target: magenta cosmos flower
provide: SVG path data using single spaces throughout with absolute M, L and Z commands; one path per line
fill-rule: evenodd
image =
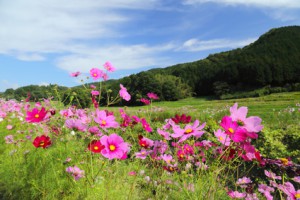
M 123 138 L 118 135 L 114 133 L 109 136 L 105 135 L 100 139 L 101 144 L 104 145 L 104 149 L 101 152 L 101 154 L 105 157 L 109 159 L 115 159 L 113 158 L 121 159 L 125 157 L 123 156 L 126 156 L 128 151 L 130 150 L 128 143 L 124 142 Z
M 35 108 L 30 112 L 31 111 L 27 111 L 26 121 L 30 123 L 37 123 L 43 121 L 46 116 L 47 112 L 43 106 L 40 111 L 36 108 Z
M 120 83 L 120 88 L 121 88 L 119 92 L 121 98 L 127 101 L 129 101 L 131 98 L 130 94 L 128 93 L 126 88 L 121 84 Z
M 106 70 L 110 72 L 114 72 L 115 70 L 114 66 L 108 61 L 107 62 L 106 61 L 104 65 L 103 65 Z
M 197 138 L 201 137 L 204 133 L 205 132 L 201 130 L 205 127 L 206 123 L 203 123 L 201 126 L 199 120 L 195 120 L 194 124 L 192 125 L 186 125 L 184 129 L 182 129 L 178 126 L 173 127 L 174 134 L 170 135 L 174 138 L 179 138 L 180 136 L 180 140 L 177 142 L 182 142 L 189 138 L 193 136 Z
M 115 121 L 115 117 L 112 115 L 107 115 L 107 113 L 103 110 L 101 111 L 97 109 L 96 112 L 96 117 L 94 119 L 95 122 L 98 123 L 101 128 L 115 128 L 119 127 L 119 126 L 118 122 Z
M 93 79 L 93 80 L 97 80 L 102 77 L 103 73 L 103 71 L 97 68 L 93 68 L 90 70 L 90 74 Z
M 155 100 L 159 99 L 158 95 L 152 92 L 148 93 L 147 94 L 148 98 Z
M 236 142 L 242 142 L 246 140 L 248 136 L 247 133 L 246 129 L 240 127 L 237 122 L 233 121 L 232 121 L 231 117 L 227 116 L 226 116 L 224 117 L 223 117 L 220 125 L 224 128 L 226 134 L 228 134 L 233 141 Z

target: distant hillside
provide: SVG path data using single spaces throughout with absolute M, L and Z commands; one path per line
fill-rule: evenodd
M 300 26 L 288 26 L 290 27 L 285 27 L 273 29 L 264 34 L 255 42 L 243 48 L 225 52 L 210 55 L 205 59 L 188 63 L 180 64 L 162 69 L 156 69 L 148 70 L 152 73 L 167 74 L 179 77 L 190 85 L 197 96 L 202 95 L 209 95 L 214 93 L 214 88 L 219 84 L 228 85 L 230 89 L 237 90 L 241 90 L 249 88 L 255 88 L 268 85 L 277 86 L 283 86 L 288 83 L 293 83 L 300 82 Z

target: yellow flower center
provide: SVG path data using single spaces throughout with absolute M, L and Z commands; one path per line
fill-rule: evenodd
M 35 116 L 35 118 L 39 118 L 39 114 L 35 114 L 34 118 Z
M 113 151 L 116 149 L 116 146 L 114 145 L 110 145 L 109 148 L 112 152 Z
M 234 133 L 234 130 L 231 128 L 230 128 L 227 130 L 231 133 Z
M 45 143 L 44 142 L 40 142 L 39 146 L 42 146 L 40 147 L 44 146 Z
M 93 75 L 94 77 L 98 77 L 96 76 L 99 74 L 95 73 Z
M 106 125 L 106 121 L 104 120 L 102 120 L 101 123 L 101 125 Z
M 189 130 L 188 128 L 185 132 L 185 134 L 190 134 L 193 130 L 189 128 Z
M 300 193 L 296 193 L 295 196 L 296 199 L 300 198 Z
M 219 140 L 222 141 L 224 141 L 224 138 L 221 136 L 219 136 Z
M 180 154 L 180 157 L 183 158 L 185 156 L 182 154 Z
M 288 159 L 284 158 L 279 159 L 282 161 L 283 165 L 288 165 Z
M 94 146 L 94 150 L 98 150 L 100 148 L 98 146 Z

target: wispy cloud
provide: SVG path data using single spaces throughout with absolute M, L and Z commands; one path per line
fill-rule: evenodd
M 193 38 L 184 42 L 182 46 L 176 50 L 187 51 L 193 51 L 191 52 L 197 51 L 201 51 L 217 49 L 232 48 L 244 47 L 244 46 L 248 45 L 256 40 L 258 38 L 251 38 L 243 40 L 238 40 L 222 39 L 218 39 L 208 40 L 202 41 L 195 38 Z
M 184 0 L 183 3 L 188 5 L 199 4 L 207 3 L 209 2 L 222 4 L 227 5 L 239 5 L 254 6 L 258 7 L 277 8 L 300 8 L 300 1 L 298 0 Z
M 159 55 L 161 53 L 167 51 L 173 50 L 176 46 L 172 43 L 155 46 L 149 46 L 145 44 L 137 45 L 118 45 L 102 47 L 94 48 L 82 47 L 79 51 L 79 49 L 74 50 L 70 55 L 63 56 L 58 59 L 56 64 L 61 68 L 70 72 L 78 70 L 82 72 L 87 72 L 93 67 L 98 67 L 104 64 L 104 62 L 108 60 L 112 62 L 117 69 L 135 69 L 148 66 L 153 66 L 158 67 L 164 66 L 170 63 L 170 59 Z
M 3 92 L 8 88 L 10 88 L 15 89 L 19 87 L 20 86 L 16 83 L 9 82 L 8 80 L 1 80 L 0 83 L 0 91 L 4 91 Z

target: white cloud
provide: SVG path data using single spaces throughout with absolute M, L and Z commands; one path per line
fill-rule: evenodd
M 8 80 L 1 80 L 0 83 L 0 91 L 3 92 L 7 89 L 9 88 L 16 89 L 20 86 L 16 83 L 9 82 Z
M 46 82 L 42 82 L 37 85 L 42 86 L 46 86 L 50 85 L 50 84 Z
M 29 54 L 21 53 L 23 54 L 16 55 L 16 58 L 23 61 L 42 61 L 46 59 L 45 57 L 38 54 L 37 53 Z
M 156 2 L 155 0 L 128 0 L 124 1 L 120 0 L 101 1 L 87 0 L 66 0 L 62 2 L 58 0 L 42 0 L 38 1 L 34 0 L 17 0 L 13 1 L 7 0 L 0 1 L 0 12 L 1 26 L 6 28 L 0 29 L 0 53 L 12 55 L 26 53 L 48 53 L 67 52 L 70 45 L 80 44 L 83 41 L 89 41 L 92 39 L 102 39 L 122 36 L 117 29 L 117 25 L 128 22 L 131 18 L 117 11 L 120 9 L 131 9 L 152 8 Z
M 218 39 L 202 41 L 194 38 L 193 38 L 184 42 L 182 46 L 176 50 L 186 51 L 190 51 L 192 52 L 197 51 L 201 51 L 217 49 L 232 48 L 244 47 L 245 46 L 255 41 L 258 38 L 251 38 L 243 40 L 236 40 L 222 39 Z
M 148 46 L 143 44 L 141 45 L 131 45 L 127 46 L 117 45 L 91 49 L 87 47 L 83 47 L 79 48 L 73 50 L 72 54 L 60 57 L 57 61 L 57 65 L 61 68 L 70 72 L 79 71 L 83 72 L 87 72 L 93 67 L 101 67 L 105 61 L 110 61 L 118 69 L 135 69 L 147 66 L 164 66 L 170 63 L 169 59 L 156 55 L 165 51 L 172 50 L 176 47 L 172 44 L 164 44 L 157 46 Z
M 207 3 L 209 2 L 222 4 L 229 5 L 239 5 L 254 6 L 258 7 L 275 8 L 300 8 L 300 1 L 298 0 L 184 0 L 183 3 L 186 4 L 190 5 Z

